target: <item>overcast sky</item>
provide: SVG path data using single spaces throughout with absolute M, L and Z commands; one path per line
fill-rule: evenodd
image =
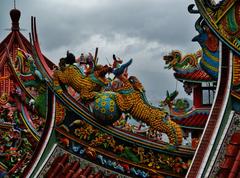
M 167 89 L 171 91 L 176 90 L 176 81 L 173 76 L 173 72 L 164 69 L 163 55 L 168 54 L 171 50 L 178 49 L 183 51 L 183 53 L 194 52 L 199 48 L 198 44 L 190 41 L 197 33 L 194 28 L 194 24 L 198 16 L 189 13 L 187 10 L 188 5 L 194 3 L 193 0 L 33 0 L 16 0 L 17 7 L 21 12 L 20 27 L 25 30 L 21 31 L 27 38 L 30 31 L 30 16 L 36 16 L 38 33 L 41 47 L 44 54 L 55 63 L 58 63 L 59 58 L 65 55 L 67 49 L 79 56 L 82 52 L 87 53 L 91 51 L 94 55 L 95 47 L 99 47 L 99 57 L 100 63 L 105 64 L 107 63 L 106 57 L 111 62 L 113 52 L 125 61 L 133 58 L 133 62 L 129 69 L 129 74 L 137 76 L 141 80 L 144 85 L 150 100 L 154 103 L 164 98 Z M 9 32 L 3 29 L 11 27 L 9 12 L 13 7 L 13 0 L 0 0 L 0 40 L 2 41 Z M 182 83 L 178 83 L 177 86 L 183 96 Z

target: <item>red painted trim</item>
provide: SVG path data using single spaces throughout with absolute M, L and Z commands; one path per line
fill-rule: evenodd
M 195 83 L 196 87 L 194 87 L 193 92 L 193 103 L 196 108 L 201 108 L 202 104 L 202 96 L 201 83 L 197 84 L 196 85 Z
M 4 52 L 2 56 L 2 60 L 0 62 L 0 72 L 2 70 L 4 65 L 6 62 L 8 58 L 7 56 L 7 52 L 6 48 L 7 46 L 7 49 L 11 49 L 11 47 L 12 47 L 15 36 L 15 32 L 14 34 L 12 31 L 10 39 L 8 43 L 9 44 L 5 44 L 7 45 L 5 48 Z M 4 43 L 3 45 L 5 45 Z
M 41 63 L 46 71 L 49 77 L 51 77 L 53 73 L 52 69 L 50 69 L 50 68 L 46 62 L 46 61 L 42 54 L 40 47 L 37 33 L 36 24 L 36 18 L 34 17 L 32 17 L 31 20 L 32 31 L 33 43 L 37 54 L 39 58 Z
M 231 178 L 236 178 L 239 173 L 240 173 L 240 151 L 239 149 L 238 154 L 235 160 L 229 175 L 228 177 Z
M 210 77 L 207 73 L 202 70 L 194 70 L 196 71 L 185 73 L 186 74 L 180 73 L 174 73 L 174 76 L 179 79 L 184 80 L 189 80 L 201 82 L 202 81 L 213 81 L 215 80 L 211 78 L 213 77 Z
M 16 36 L 21 49 L 24 49 L 22 50 L 27 51 L 25 45 L 23 43 L 18 31 L 14 32 L 16 33 Z
M 216 100 L 215 105 L 212 106 L 213 108 L 211 115 L 209 118 L 209 121 L 203 136 L 202 137 L 199 148 L 195 154 L 195 157 L 193 161 L 188 174 L 188 178 L 196 178 L 204 157 L 206 153 L 208 145 L 209 145 L 215 128 L 218 120 L 219 118 L 220 111 L 226 109 L 222 107 L 224 100 L 224 96 L 227 89 L 227 85 L 226 85 L 228 77 L 229 69 L 229 52 L 230 52 L 227 48 L 227 47 L 223 45 L 223 50 L 222 55 L 223 53 L 222 62 L 222 66 L 225 66 L 221 68 L 221 76 L 219 90 L 217 94 L 216 92 Z
M 2 56 L 3 53 L 5 48 L 5 44 L 8 44 L 12 35 L 12 31 L 11 33 L 9 33 L 5 39 L 0 43 L 0 50 Z
M 15 79 L 15 83 L 16 81 L 18 85 L 24 93 L 26 93 L 29 98 L 33 98 L 30 93 L 26 90 L 25 86 L 23 85 L 21 81 L 17 75 L 15 70 L 13 66 L 12 67 L 12 63 L 9 63 L 9 67 L 12 75 L 13 75 Z
M 48 110 L 46 122 L 44 130 L 37 147 L 33 154 L 31 159 L 23 173 L 23 177 L 27 177 L 28 174 L 34 164 L 37 160 L 36 160 L 40 154 L 42 149 L 42 148 L 47 140 L 46 139 L 47 137 L 50 133 L 52 129 L 51 127 L 51 123 L 53 118 L 52 117 L 53 112 L 52 111 L 54 110 L 53 105 L 53 100 L 54 95 L 52 91 L 50 90 L 48 90 L 48 106 L 52 106 L 53 107 L 49 107 Z

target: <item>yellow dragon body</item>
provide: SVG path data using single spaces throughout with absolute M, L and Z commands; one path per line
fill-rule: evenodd
M 182 140 L 182 131 L 179 125 L 172 121 L 168 115 L 168 114 L 160 110 L 160 108 L 155 107 L 149 104 L 145 96 L 144 88 L 141 83 L 137 78 L 132 76 L 128 78 L 123 77 L 119 77 L 123 85 L 109 92 L 104 92 L 100 89 L 108 84 L 105 74 L 110 71 L 109 66 L 101 66 L 97 68 L 93 73 L 87 76 L 82 75 L 78 68 L 72 65 L 68 66 L 59 70 L 55 70 L 53 76 L 54 86 L 57 92 L 61 94 L 62 90 L 60 84 L 64 84 L 72 87 L 75 91 L 79 93 L 82 100 L 85 101 L 94 101 L 93 111 L 97 119 L 104 121 L 107 125 L 120 117 L 121 113 L 130 113 L 135 119 L 140 120 L 146 123 L 152 129 L 156 130 L 160 132 L 166 133 L 169 138 L 170 144 L 176 145 L 181 144 Z
M 179 125 L 172 121 L 168 115 L 168 114 L 160 110 L 160 108 L 155 107 L 149 104 L 145 96 L 144 89 L 142 85 L 139 80 L 135 77 L 131 76 L 128 80 L 126 79 L 122 79 L 124 84 L 123 88 L 119 89 L 119 90 L 116 96 L 116 102 L 119 108 L 122 112 L 126 112 L 130 113 L 133 117 L 134 118 L 140 120 L 144 122 L 148 125 L 151 127 L 149 128 L 156 130 L 160 132 L 166 133 L 169 138 L 170 143 L 173 144 L 181 144 L 182 142 L 182 131 Z
M 55 70 L 53 74 L 53 81 L 54 87 L 57 92 L 57 93 L 61 94 L 63 90 L 62 89 L 60 85 L 63 84 L 70 86 L 77 92 L 80 94 L 80 98 L 84 101 L 86 101 L 94 99 L 96 92 L 101 91 L 102 87 L 108 84 L 108 80 L 105 78 L 105 74 L 110 70 L 108 66 L 97 66 L 95 72 L 86 76 L 84 76 L 76 66 L 72 65 L 71 65 L 59 70 Z

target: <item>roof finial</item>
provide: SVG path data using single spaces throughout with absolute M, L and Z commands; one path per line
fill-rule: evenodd
M 21 14 L 20 10 L 16 9 L 16 0 L 14 0 L 13 3 L 14 7 L 10 12 L 10 16 L 12 20 L 12 30 L 14 31 L 18 31 L 19 29 L 19 21 Z

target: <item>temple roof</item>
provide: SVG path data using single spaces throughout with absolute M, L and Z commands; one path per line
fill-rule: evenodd
M 48 122 L 51 118 L 52 125 L 46 124 L 45 135 L 44 134 L 40 141 L 42 148 L 38 144 L 38 149 L 33 155 L 33 159 L 29 162 L 28 167 L 26 172 L 33 171 L 29 169 L 42 169 L 36 166 L 42 165 L 41 160 L 48 160 L 42 157 L 40 162 L 40 156 L 45 156 L 46 152 L 50 157 L 52 152 L 49 152 L 48 148 L 52 145 L 46 147 L 44 155 L 42 151 L 44 148 L 43 144 L 48 143 L 53 144 L 53 143 L 48 142 L 51 138 L 54 143 L 57 137 L 58 138 L 57 144 L 66 146 L 69 151 L 67 154 L 63 154 L 63 152 L 61 152 L 62 155 L 55 157 L 51 165 L 49 162 L 48 166 L 50 167 L 47 173 L 47 177 L 106 177 L 102 171 L 94 172 L 92 166 L 87 164 L 81 164 L 83 163 L 81 159 L 77 160 L 72 160 L 69 155 L 74 149 L 77 144 L 84 148 L 84 147 L 88 148 L 90 141 L 90 137 L 85 140 L 81 140 L 82 136 L 77 132 L 80 132 L 80 129 L 70 130 L 70 132 L 61 128 L 53 127 L 55 116 L 55 112 L 57 113 L 55 106 L 55 93 L 51 90 L 49 90 L 51 94 L 48 100 L 48 112 L 51 114 L 48 114 Z M 127 166 L 132 166 L 131 170 L 135 170 L 135 167 L 139 168 L 139 171 L 147 169 L 148 170 L 153 170 L 159 174 L 161 170 L 163 174 L 175 174 L 180 176 L 183 175 L 188 167 L 186 166 L 190 159 L 193 154 L 185 155 L 182 153 L 186 153 L 189 151 L 181 149 L 172 151 L 173 150 L 161 150 L 164 154 L 161 155 L 159 149 L 160 151 L 159 145 L 150 142 L 146 139 L 138 138 L 133 135 L 129 134 L 120 134 L 120 132 L 112 132 L 116 130 L 109 127 L 104 129 L 99 123 L 95 123 L 95 121 L 92 117 L 87 111 L 83 110 L 76 110 L 78 105 L 74 105 L 75 103 L 69 102 L 71 97 L 68 102 L 67 99 L 60 102 L 65 105 L 65 106 L 69 106 L 68 118 L 73 117 L 69 113 L 73 113 L 75 111 L 82 111 L 78 116 L 85 117 L 85 119 L 91 120 L 85 128 L 93 128 L 92 125 L 99 128 L 108 133 L 110 132 L 110 135 L 117 135 L 115 140 L 114 141 L 113 137 L 107 137 L 106 141 L 107 140 L 113 141 L 114 145 L 111 149 L 115 150 L 115 141 L 119 139 L 121 144 L 127 139 L 128 143 L 125 149 L 126 155 L 130 153 L 127 148 L 128 145 L 135 144 L 137 143 L 139 147 L 143 141 L 146 151 L 142 153 L 147 155 L 146 158 L 150 156 L 148 149 L 156 151 L 151 153 L 154 161 L 149 162 L 144 168 L 141 164 L 140 166 L 131 160 L 125 161 L 129 158 L 124 157 L 120 160 L 117 153 L 111 154 L 112 152 L 109 147 L 109 150 L 101 148 L 97 148 L 92 151 L 95 155 L 93 158 L 88 158 L 99 163 L 100 158 L 99 153 L 104 154 L 113 159 L 118 161 L 127 162 Z M 10 15 L 12 20 L 12 25 L 11 32 L 0 44 L 0 70 L 5 68 L 6 65 L 8 65 L 7 61 L 16 58 L 16 52 L 19 47 L 30 54 L 34 54 L 33 48 L 31 44 L 20 32 L 19 21 L 21 13 L 18 9 L 14 9 L 10 11 Z M 222 171 L 228 170 L 228 174 L 225 176 L 234 175 L 239 175 L 239 171 L 240 151 L 239 133 L 237 133 L 232 136 L 229 146 L 227 148 L 225 159 L 221 166 Z M 183 127 L 193 129 L 203 129 L 205 125 L 208 118 L 208 112 L 196 112 L 191 114 L 187 113 L 184 117 L 172 119 L 177 123 Z M 177 72 L 174 74 L 177 79 L 181 81 L 201 82 L 210 81 L 214 81 L 210 76 L 201 69 L 197 68 L 196 70 L 186 72 L 186 73 Z M 159 162 L 161 161 L 163 156 L 167 155 L 171 155 L 168 157 L 174 160 L 179 160 L 179 164 L 177 161 L 173 161 L 175 167 L 181 163 L 183 163 L 182 167 L 178 169 L 173 173 L 168 171 L 168 169 L 163 166 L 159 163 L 160 167 L 158 169 L 157 165 L 155 168 L 151 167 L 151 164 L 156 162 L 156 158 L 155 154 L 159 156 Z M 46 65 L 43 65 L 43 70 L 47 70 L 47 65 L 49 70 L 51 70 L 53 66 L 53 63 L 43 56 L 41 56 L 40 62 L 46 61 L 45 62 Z M 210 130 L 209 134 L 213 134 L 210 131 L 214 131 L 215 125 L 214 125 L 218 118 L 216 117 L 213 124 L 209 126 L 206 130 Z M 55 139 L 55 135 L 50 138 L 51 129 L 55 129 L 55 130 L 57 136 Z M 0 171 L 11 172 L 9 169 L 5 169 L 0 163 Z M 223 87 L 223 89 L 219 91 L 219 96 L 222 97 L 225 91 Z M 134 147 L 133 146 L 131 154 L 138 156 Z M 21 160 L 25 161 L 26 155 L 24 155 L 22 159 L 15 165 L 22 164 Z M 63 138 L 68 141 L 68 145 L 61 142 L 62 137 Z M 218 109 L 217 105 L 214 113 L 219 113 L 222 108 Z M 36 45 L 35 50 L 41 53 L 40 47 Z M 210 144 L 209 137 L 204 140 L 206 144 Z M 111 167 L 105 163 L 101 165 L 103 165 L 108 168 Z M 222 100 L 218 99 L 216 103 L 222 103 Z M 13 173 L 16 169 L 15 166 L 11 169 Z M 172 171 L 172 164 L 169 164 L 170 169 L 169 170 Z M 100 133 L 98 129 L 95 130 L 94 133 Z M 117 175 L 113 174 L 107 177 L 114 177 Z M 37 27 L 32 27 L 35 31 L 32 33 L 37 33 L 35 28 Z M 222 80 L 223 85 L 226 83 L 226 80 Z M 70 123 L 66 126 L 73 127 Z M 27 110 L 27 106 L 21 108 Z M 129 174 L 129 168 L 126 172 L 126 174 Z M 199 152 L 200 158 L 203 154 Z M 109 160 L 105 159 L 105 162 L 110 162 Z M 240 80 L 236 80 L 237 85 Z M 82 156 L 88 157 L 88 154 Z M 98 136 L 101 140 L 103 137 Z M 159 172 L 155 171 L 160 168 Z M 153 146 L 157 145 L 157 149 Z M 181 158 L 177 158 L 180 154 Z M 115 169 L 115 166 L 110 170 Z M 28 118 L 31 119 L 30 114 Z M 234 76 L 238 76 L 238 72 L 237 74 Z M 74 120 L 74 122 L 80 120 Z M 163 164 L 167 165 L 167 162 Z M 166 173 L 164 169 L 167 169 Z M 141 169 L 138 167 L 142 166 Z M 98 138 L 96 135 L 94 137 Z M 176 157 L 171 157 L 173 155 Z M 28 116 L 26 113 L 25 116 Z M 94 143 L 94 140 L 91 142 Z M 104 147 L 104 144 L 101 146 Z M 145 158 L 142 159 L 145 161 Z M 177 170 L 180 170 L 179 173 Z M 68 119 L 66 116 L 66 120 Z M 197 161 L 199 162 L 203 160 Z M 79 155 L 76 156 L 80 157 Z M 99 157 L 95 156 L 98 155 Z M 21 106 L 21 104 L 18 105 Z M 99 158 L 99 160 L 96 159 Z
M 182 118 L 178 120 L 176 119 L 177 120 L 173 120 L 178 124 L 184 127 L 188 127 L 190 128 L 195 127 L 200 128 L 204 128 L 205 125 L 208 117 L 208 114 L 205 114 L 201 113 L 203 114 L 199 114 L 191 115 L 192 116 Z
M 13 9 L 10 11 L 10 15 L 12 22 L 11 32 L 7 35 L 7 36 L 0 44 L 0 71 L 6 62 L 7 61 L 9 56 L 8 55 L 7 49 L 8 49 L 11 56 L 10 57 L 15 59 L 17 47 L 18 48 L 20 48 L 30 54 L 33 54 L 32 46 L 28 39 L 20 32 L 19 21 L 21 15 L 21 11 L 17 9 Z M 50 60 L 49 60 L 45 57 L 44 57 L 46 62 L 50 68 L 51 67 L 54 65 Z
M 24 36 L 20 31 L 19 22 L 21 12 L 17 9 L 13 9 L 10 11 L 10 15 L 12 22 L 11 31 L 7 36 L 0 44 L 0 112 L 1 116 L 0 121 L 0 145 L 1 149 L 0 164 L 0 177 L 6 175 L 13 177 L 18 176 L 27 166 L 28 162 L 36 149 L 39 142 L 39 139 L 42 133 L 38 132 L 39 130 L 43 130 L 45 120 L 44 116 L 40 116 L 39 111 L 29 106 L 30 100 L 39 96 L 39 91 L 35 96 L 31 94 L 30 88 L 37 92 L 35 87 L 26 86 L 20 76 L 26 74 L 34 76 L 30 68 L 25 60 L 18 60 L 18 50 L 20 49 L 33 56 L 34 51 L 31 43 Z M 44 55 L 44 59 L 50 68 L 54 65 Z M 34 131 L 39 134 L 38 139 L 29 127 L 29 122 L 32 124 Z M 20 145 L 16 144 L 20 140 L 24 140 Z M 11 160 L 7 159 L 9 154 L 11 156 Z M 20 68 L 24 68 L 24 70 L 20 70 Z M 14 155 L 15 153 L 19 154 Z
M 229 144 L 227 145 L 224 159 L 220 164 L 220 169 L 218 173 L 218 176 L 221 177 L 240 177 L 240 139 L 240 132 L 237 132 L 232 135 L 232 136 Z
M 193 108 L 193 109 L 189 111 L 186 113 L 180 115 L 178 114 L 173 114 L 172 116 L 172 120 L 176 122 L 177 124 L 182 125 L 180 126 L 184 128 L 197 129 L 202 129 L 204 128 L 207 121 L 210 110 L 208 108 L 196 109 Z
M 235 0 L 208 1 L 199 0 L 195 0 L 196 5 L 199 12 L 205 21 L 218 38 L 219 39 L 228 46 L 229 49 L 233 50 L 236 54 L 240 55 L 239 38 L 240 29 L 238 28 L 240 24 L 239 15 L 238 13 L 240 8 L 239 1 Z
M 199 70 L 195 70 L 191 72 L 183 73 L 179 73 L 175 72 L 174 75 L 177 78 L 175 79 L 187 81 L 198 82 L 213 81 L 214 81 L 207 73 L 202 70 L 198 69 Z
M 80 160 L 77 160 L 73 161 L 69 160 L 69 154 L 65 153 L 63 155 L 56 157 L 50 167 L 45 176 L 48 177 L 71 177 L 75 178 L 84 176 L 85 177 L 90 177 L 101 178 L 106 177 L 104 173 L 100 171 L 94 172 L 92 167 L 89 165 L 84 166 L 84 164 L 82 164 Z M 113 173 L 107 177 L 112 178 L 114 178 L 118 176 L 118 175 Z

